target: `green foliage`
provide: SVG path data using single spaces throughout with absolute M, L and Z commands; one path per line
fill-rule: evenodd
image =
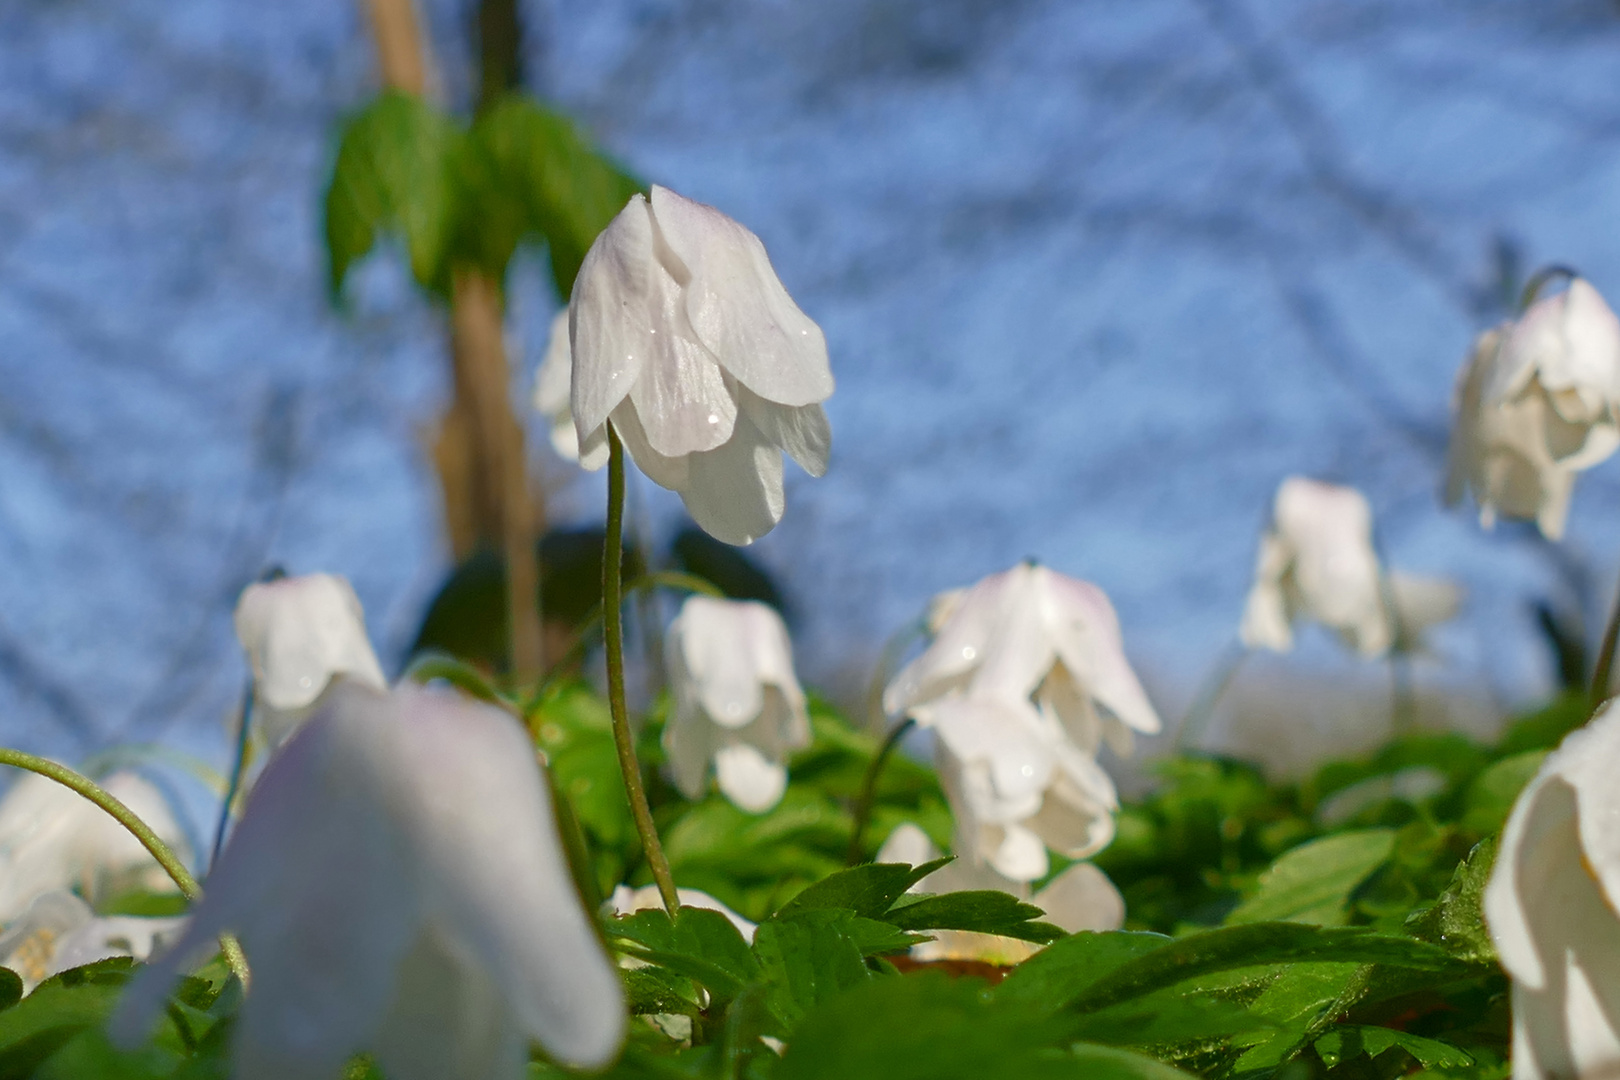
M 515 249 L 527 239 L 546 245 L 558 294 L 566 300 L 586 250 L 595 238 L 642 185 L 594 149 L 567 119 L 515 94 L 485 109 L 469 129 L 416 97 L 390 91 L 346 122 L 325 200 L 325 226 L 331 290 L 339 296 L 348 271 L 387 232 L 403 238 L 413 275 L 422 288 L 447 295 L 456 266 L 477 267 L 501 281 Z

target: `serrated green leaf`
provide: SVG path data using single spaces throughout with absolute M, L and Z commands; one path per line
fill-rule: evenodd
M 103 1026 L 128 978 L 134 962 L 124 957 L 69 970 L 42 982 L 31 994 L 0 1014 L 0 1080 L 23 1080 L 32 1076 L 54 1054 L 81 1032 Z
M 738 929 L 721 913 L 702 908 L 682 907 L 673 922 L 663 910 L 644 910 L 629 916 L 607 920 L 605 930 L 628 954 L 691 978 L 703 985 L 719 1002 L 731 999 L 759 974 L 759 964 Z
M 882 918 L 910 887 L 950 862 L 951 858 L 943 858 L 915 867 L 905 864 L 867 864 L 839 871 L 808 887 L 782 907 L 781 914 L 785 915 L 817 908 L 846 909 L 866 918 Z
M 768 987 L 764 1003 L 785 1030 L 793 1027 L 809 1009 L 871 978 L 863 953 L 851 930 L 855 916 L 846 910 L 811 909 L 762 922 L 756 933 L 754 949 Z
M 1314 1041 L 1315 1049 L 1329 1068 L 1362 1053 L 1375 1057 L 1392 1047 L 1402 1048 L 1426 1068 L 1460 1068 L 1474 1064 L 1473 1057 L 1461 1049 L 1439 1041 L 1387 1028 L 1341 1025 Z
M 1483 896 L 1495 859 L 1499 837 L 1491 836 L 1480 842 L 1454 872 L 1451 882 L 1433 906 L 1415 914 L 1408 922 L 1408 929 L 1420 938 L 1441 945 L 1463 960 L 1476 963 L 1493 963 L 1496 958 L 1494 946 L 1484 919 Z
M 1325 928 L 1296 923 L 1274 922 L 1228 927 L 1183 937 L 1128 962 L 1091 984 L 1069 1004 L 1078 1011 L 1095 1011 L 1205 974 L 1232 969 L 1282 963 L 1380 963 L 1427 970 L 1443 970 L 1458 967 L 1458 962 L 1438 947 L 1409 938 L 1380 934 L 1356 928 Z
M 691 980 L 662 968 L 650 966 L 630 969 L 623 972 L 628 1008 L 631 1015 L 658 1014 L 662 1013 L 694 1015 L 700 1011 L 695 998 Z
M 1389 859 L 1395 848 L 1396 832 L 1387 828 L 1343 832 L 1307 843 L 1284 854 L 1261 875 L 1255 893 L 1236 908 L 1227 918 L 1228 925 L 1275 921 L 1293 921 L 1323 925 L 1341 925 L 1348 920 L 1348 900 L 1353 890 Z
M 1151 1047 L 1223 1038 L 1274 1028 L 1275 1022 L 1244 1005 L 1207 994 L 1188 994 L 1172 989 L 1081 1016 L 1072 1032 L 1075 1037 L 1085 1041 L 1113 1046 Z
M 1041 909 L 998 890 L 972 890 L 904 899 L 883 916 L 883 920 L 906 930 L 962 930 L 996 934 L 1039 943 L 1049 942 L 1065 936 L 1061 928 L 1037 920 L 1045 913 Z
M 457 156 L 464 153 L 464 135 L 450 119 L 418 98 L 399 92 L 386 92 L 345 125 L 325 202 L 325 225 L 331 290 L 338 295 L 350 266 L 374 247 L 378 233 L 397 229 L 404 237 L 414 277 L 425 287 L 444 290 L 447 283 L 447 260 L 457 226 L 456 185 Z
M 1236 1038 L 1235 1043 L 1249 1047 L 1233 1067 L 1236 1073 L 1273 1069 L 1287 1060 L 1353 1002 L 1357 992 L 1367 979 L 1367 966 L 1354 963 L 1301 963 L 1283 968 L 1274 980 L 1250 1006 L 1251 1012 L 1274 1025 L 1271 1031 L 1258 1038 Z
M 1033 1009 L 1057 1010 L 1104 977 L 1128 963 L 1171 943 L 1173 939 L 1154 933 L 1115 931 L 1078 933 L 1055 942 L 1019 965 L 994 989 L 995 998 L 1008 1004 Z

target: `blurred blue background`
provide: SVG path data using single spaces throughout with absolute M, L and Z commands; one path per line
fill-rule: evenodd
M 1370 495 L 1392 565 L 1459 576 L 1471 600 L 1419 671 L 1425 684 L 1487 714 L 1548 691 L 1553 671 L 1529 604 L 1544 597 L 1597 632 L 1620 553 L 1620 462 L 1582 476 L 1567 542 L 1555 550 L 1518 526 L 1481 534 L 1468 510 L 1437 506 L 1453 374 L 1475 332 L 1502 317 L 1514 286 L 1543 261 L 1570 263 L 1620 300 L 1619 6 L 1598 0 L 820 0 L 599 0 L 526 4 L 528 83 L 642 176 L 718 206 L 761 234 L 788 289 L 827 332 L 835 373 L 833 470 L 820 482 L 792 472 L 785 522 L 755 549 L 796 600 L 802 674 L 846 698 L 857 697 L 880 645 L 932 595 L 1030 556 L 1107 588 L 1119 606 L 1129 647 L 1166 714 L 1176 715 L 1234 632 L 1272 489 L 1290 471 L 1356 484 Z M 376 92 L 375 56 L 357 4 L 307 0 L 248 5 L 190 0 L 32 0 L 0 8 L 0 739 L 71 758 L 117 739 L 171 739 L 221 760 L 244 669 L 229 625 L 236 592 L 268 563 L 347 574 L 359 591 L 384 663 L 396 666 L 449 562 L 425 440 L 448 392 L 442 319 L 388 252 L 365 265 L 350 313 L 327 302 L 319 210 L 339 122 Z M 512 342 L 524 401 L 555 304 L 539 258 L 530 254 L 512 278 Z M 470 4 L 438 0 L 424 5 L 446 102 L 469 102 Z M 555 522 L 599 520 L 603 483 L 554 458 L 534 417 L 533 450 Z M 1251 686 L 1296 670 L 1373 685 L 1385 676 L 1314 638 L 1295 656 L 1245 671 Z M 678 502 L 647 493 L 652 531 L 676 528 Z

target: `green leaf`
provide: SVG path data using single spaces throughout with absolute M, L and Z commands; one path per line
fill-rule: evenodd
M 867 864 L 836 872 L 807 888 L 783 906 L 781 913 L 785 915 L 817 908 L 846 909 L 866 918 L 881 919 L 910 887 L 952 860 L 947 857 L 915 867 L 904 864 Z
M 34 1075 L 43 1063 L 81 1032 L 102 1027 L 123 989 L 134 963 L 127 958 L 119 958 L 67 971 L 42 982 L 31 994 L 0 1014 L 0 1080 L 23 1080 Z
M 1462 825 L 1476 835 L 1489 835 L 1502 829 L 1519 794 L 1534 776 L 1550 751 L 1546 750 L 1531 750 L 1501 759 L 1478 775 L 1465 791 Z
M 708 909 L 682 907 L 673 923 L 663 910 L 647 910 L 606 921 L 606 931 L 628 954 L 691 978 L 705 986 L 716 1000 L 728 1001 L 759 974 L 759 965 L 741 933 L 724 915 Z
M 1273 1021 L 1244 1005 L 1207 994 L 1192 994 L 1168 990 L 1081 1016 L 1073 1033 L 1078 1039 L 1107 1045 L 1149 1047 L 1224 1038 L 1273 1027 Z
M 850 930 L 855 917 L 850 911 L 821 909 L 801 912 L 763 922 L 756 932 L 754 949 L 767 984 L 766 1005 L 785 1030 L 793 1027 L 809 1009 L 871 978 L 862 950 Z
M 903 901 L 883 916 L 884 920 L 906 930 L 964 930 L 996 934 L 1039 943 L 1049 942 L 1065 936 L 1057 926 L 1035 920 L 1045 914 L 1041 909 L 998 890 L 974 890 L 936 895 L 922 895 L 914 900 Z
M 1348 901 L 1351 893 L 1393 854 L 1397 834 L 1388 828 L 1343 832 L 1301 845 L 1280 857 L 1260 876 L 1257 891 L 1228 916 L 1228 925 L 1284 920 L 1323 925 L 1341 925 L 1348 920 Z
M 345 125 L 325 202 L 325 225 L 331 289 L 337 295 L 352 264 L 371 250 L 380 231 L 397 230 L 403 234 L 415 279 L 425 287 L 443 290 L 447 287 L 447 259 L 456 227 L 455 169 L 465 136 L 450 119 L 414 96 L 391 92 L 385 93 Z
M 8 1009 L 19 1002 L 23 995 L 23 982 L 21 976 L 16 972 L 8 968 L 0 967 L 0 1011 Z
M 1083 932 L 1058 940 L 1018 966 L 996 987 L 994 994 L 998 1001 L 1031 1009 L 1059 1009 L 1102 978 L 1128 963 L 1172 943 L 1172 938 L 1152 933 L 1116 931 L 1112 932 Z
M 623 971 L 629 1010 L 632 1015 L 659 1014 L 678 1014 L 695 1015 L 700 1011 L 694 997 L 690 980 L 659 967 L 647 966 Z
M 1474 1064 L 1473 1056 L 1460 1049 L 1439 1041 L 1387 1028 L 1341 1025 L 1317 1039 L 1313 1045 L 1325 1064 L 1330 1068 L 1361 1053 L 1374 1057 L 1393 1047 L 1400 1047 L 1427 1068 L 1458 1068 Z
M 1148 952 L 1095 981 L 1070 1002 L 1070 1008 L 1091 1012 L 1212 972 L 1272 964 L 1304 962 L 1379 963 L 1421 969 L 1442 970 L 1457 966 L 1457 962 L 1438 947 L 1409 938 L 1375 933 L 1357 928 L 1325 928 L 1296 923 L 1276 922 L 1234 926 L 1190 935 Z
M 1480 842 L 1455 870 L 1451 882 L 1433 906 L 1415 913 L 1408 921 L 1408 929 L 1421 938 L 1444 946 L 1460 959 L 1475 963 L 1493 963 L 1496 959 L 1495 949 L 1484 920 L 1483 897 L 1496 856 L 1498 837 L 1491 836 Z
M 1368 967 L 1354 963 L 1302 963 L 1283 968 L 1261 995 L 1250 1004 L 1251 1013 L 1274 1024 L 1273 1031 L 1257 1038 L 1237 1038 L 1235 1043 L 1250 1047 L 1235 1064 L 1235 1072 L 1245 1072 L 1275 1068 L 1291 1057 L 1311 1038 L 1353 1003 L 1359 991 L 1366 983 Z
M 1566 693 L 1541 710 L 1517 720 L 1508 727 L 1498 744 L 1497 749 L 1499 754 L 1515 754 L 1530 750 L 1552 750 L 1571 732 L 1581 727 L 1588 721 L 1592 709 L 1586 692 L 1576 691 Z
M 1087 1080 L 1188 1080 L 1191 1074 L 1149 1057 L 1108 1046 L 1082 1044 L 1071 1046 L 1068 1056 L 1080 1066 L 1079 1074 L 1067 1073 L 1063 1075 L 1083 1077 Z

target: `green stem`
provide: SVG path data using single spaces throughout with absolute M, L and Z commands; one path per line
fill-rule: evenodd
M 1617 592 L 1604 634 L 1589 693 L 1589 711 L 1594 712 L 1607 700 L 1612 682 L 1612 674 L 1618 638 L 1620 640 L 1620 587 Z
M 892 729 L 869 765 L 863 779 L 862 788 L 854 810 L 854 820 L 850 843 L 846 855 L 846 865 L 853 866 L 860 862 L 862 837 L 871 817 L 877 784 L 883 765 L 903 737 L 915 724 L 915 719 L 908 717 Z
M 118 799 L 84 775 L 48 759 L 9 748 L 0 748 L 0 764 L 23 769 L 46 777 L 81 795 L 105 811 L 131 833 L 154 858 L 174 882 L 188 902 L 194 903 L 202 898 L 201 888 L 170 847 L 137 815 Z M 221 935 L 221 947 L 228 965 L 245 986 L 249 980 L 249 970 L 239 945 L 232 936 Z
M 625 497 L 624 450 L 610 422 L 606 429 L 609 446 L 607 522 L 603 554 L 603 615 L 608 691 L 614 739 L 634 821 L 646 858 L 666 908 L 672 919 L 679 911 L 679 902 L 671 870 L 661 846 L 646 795 L 630 728 L 625 695 L 623 653 L 622 536 Z
M 250 741 L 250 731 L 255 693 L 255 681 L 251 675 L 247 680 L 242 702 L 240 728 L 237 740 L 232 771 L 224 797 L 215 833 L 209 864 L 210 870 L 217 861 L 223 846 L 234 802 L 239 791 L 247 760 Z
M 1519 314 L 1523 314 L 1535 301 L 1546 286 L 1557 280 L 1571 280 L 1579 276 L 1575 270 L 1564 265 L 1553 264 L 1538 270 L 1527 282 L 1521 294 L 1519 302 Z

